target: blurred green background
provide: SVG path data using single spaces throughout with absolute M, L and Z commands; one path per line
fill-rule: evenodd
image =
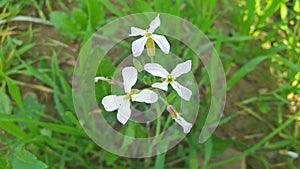
M 246 169 L 269 168 L 300 169 L 300 160 L 289 155 L 290 152 L 300 153 L 300 41 L 300 0 L 292 0 L 173 0 L 135 1 L 113 0 L 0 0 L 0 31 L 1 42 L 0 59 L 0 168 L 7 169 L 80 168 L 173 168 L 199 168 Z M 197 26 L 213 43 L 223 63 L 228 83 L 226 108 L 220 124 L 213 136 L 205 144 L 198 144 L 198 138 L 202 120 L 199 116 L 192 130 L 181 143 L 167 152 L 155 157 L 140 159 L 123 158 L 110 153 L 97 146 L 85 133 L 76 117 L 72 101 L 71 82 L 73 69 L 80 50 L 90 36 L 100 27 L 120 17 L 141 12 L 169 13 L 185 19 Z M 199 80 L 200 93 L 204 95 L 210 92 L 208 80 L 204 78 L 205 69 L 199 66 L 200 73 L 195 74 Z M 114 68 L 121 60 L 106 57 L 104 63 L 108 68 L 99 73 L 109 76 Z M 133 134 L 139 135 L 139 130 L 147 130 L 145 126 L 135 125 Z M 209 100 L 203 98 L 200 108 L 209 104 Z M 175 45 L 175 50 L 180 55 L 181 50 L 180 45 Z M 132 51 L 128 50 L 120 56 L 125 56 Z M 123 48 L 130 47 L 130 43 L 126 42 Z

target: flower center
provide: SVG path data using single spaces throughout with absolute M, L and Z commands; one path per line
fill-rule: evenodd
M 166 77 L 166 82 L 170 83 L 174 81 L 175 79 L 172 75 L 168 75 L 167 79 Z
M 132 95 L 135 94 L 137 94 L 141 91 L 137 89 L 133 89 L 123 97 L 125 97 L 125 99 L 131 100 L 132 99 Z
M 151 56 L 155 56 L 155 44 L 153 39 L 152 38 L 148 38 L 146 42 L 147 53 L 149 57 L 150 56 L 151 58 Z
M 152 34 L 147 30 L 149 29 L 146 29 L 146 36 L 147 38 L 151 37 Z

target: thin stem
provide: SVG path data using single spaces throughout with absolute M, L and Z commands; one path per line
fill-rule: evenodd
M 154 63 L 154 56 L 151 56 L 150 59 L 151 63 Z
M 156 130 L 156 136 L 160 134 L 160 128 L 161 122 L 161 118 L 159 117 L 159 113 L 157 112 L 160 112 L 160 108 L 159 105 L 156 105 L 157 117 Z
M 28 87 L 39 90 L 45 92 L 49 93 L 53 93 L 53 90 L 50 88 L 44 86 L 32 84 L 30 84 L 20 81 L 15 80 L 15 82 L 19 85 Z
M 160 132 L 161 118 L 159 118 L 159 113 L 158 112 L 160 112 L 161 111 L 159 106 L 157 104 L 156 108 L 157 112 L 157 118 L 156 129 L 156 135 L 159 135 Z M 159 95 L 159 99 L 163 101 L 167 106 L 168 104 L 168 103 L 164 98 Z M 164 128 L 166 128 L 165 126 Z
M 48 21 L 38 18 L 27 16 L 17 16 L 9 20 L 0 20 L 0 24 L 4 24 L 8 22 L 14 21 L 29 22 L 41 24 L 52 26 L 52 23 Z

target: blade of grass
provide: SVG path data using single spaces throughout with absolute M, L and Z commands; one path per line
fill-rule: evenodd
M 13 123 L 15 122 L 5 121 L 1 121 L 0 126 L 0 128 L 13 136 L 17 138 L 22 140 L 26 140 L 28 138 L 30 137 L 24 132 L 24 131 L 20 129 L 20 127 L 15 124 Z
M 158 169 L 163 169 L 164 167 L 165 159 L 165 155 L 167 154 L 163 153 L 156 156 L 155 164 L 155 167 L 153 168 Z
M 189 168 L 192 169 L 196 169 L 198 168 L 197 157 L 197 153 L 196 149 L 193 145 L 193 144 L 190 143 L 189 146 Z
M 260 57 L 253 59 L 246 64 L 235 73 L 227 82 L 227 87 L 228 89 L 232 87 L 233 83 L 234 84 L 242 78 L 255 67 L 260 63 L 269 57 L 264 56 L 262 57 Z
M 1 124 L 5 122 L 22 122 L 29 123 L 44 127 L 48 129 L 56 132 L 61 133 L 69 134 L 79 136 L 86 136 L 85 132 L 79 128 L 77 128 L 65 125 L 52 123 L 44 122 L 35 121 L 21 118 L 18 118 L 11 116 L 0 115 L 0 120 Z M 15 130 L 18 131 L 19 133 L 19 130 Z

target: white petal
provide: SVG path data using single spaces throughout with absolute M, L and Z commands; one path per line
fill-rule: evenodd
M 189 60 L 188 61 L 181 63 L 176 66 L 171 73 L 172 76 L 176 78 L 183 74 L 187 73 L 191 70 L 192 62 L 193 61 Z
M 142 102 L 149 103 L 153 103 L 157 101 L 158 99 L 158 98 L 157 94 L 153 91 L 146 89 L 144 91 L 143 89 L 140 93 L 136 94 L 133 94 L 132 97 L 132 101 Z
M 155 76 L 164 77 L 162 78 L 167 78 L 167 77 L 169 74 L 162 66 L 156 63 L 147 63 L 149 64 L 145 64 L 144 67 L 145 71 L 146 71 Z
M 127 67 L 123 68 L 122 72 L 124 87 L 125 92 L 128 93 L 130 92 L 133 85 L 135 85 L 135 84 L 137 80 L 137 71 L 134 67 L 130 66 L 132 67 Z
M 186 121 L 184 121 L 186 120 L 181 117 L 177 118 L 179 119 L 175 119 L 176 122 L 183 127 L 184 133 L 189 133 L 192 126 L 192 124 Z
M 131 112 L 130 105 L 130 101 L 128 100 L 124 100 L 121 104 L 118 110 L 117 117 L 118 121 L 123 124 L 125 124 L 128 120 L 130 118 Z
M 141 55 L 144 49 L 145 43 L 146 45 L 147 37 L 144 36 L 136 40 L 132 43 L 132 52 L 134 57 L 137 57 Z
M 159 28 L 160 24 L 160 22 L 159 13 L 154 20 L 152 20 L 151 24 L 150 22 L 149 32 L 152 33 L 157 29 L 158 26 Z
M 160 35 L 152 34 L 151 37 L 156 43 L 165 54 L 168 54 L 170 50 L 170 45 L 166 38 L 162 35 Z
M 295 159 L 296 157 L 297 159 L 299 155 L 298 154 L 298 153 L 291 151 L 286 152 L 288 153 L 288 155 Z
M 192 92 L 187 88 L 181 85 L 176 81 L 172 81 L 174 82 L 171 82 L 172 87 L 174 88 L 180 97 L 187 101 L 191 99 L 190 98 L 192 94 Z
M 143 36 L 146 34 L 146 31 L 142 29 L 135 27 L 131 27 L 131 34 L 128 35 L 131 36 L 140 36 L 138 35 Z
M 102 100 L 102 105 L 104 106 L 105 110 L 109 112 L 112 111 L 113 111 L 119 108 L 121 103 L 123 102 L 123 97 L 125 96 L 108 95 L 110 96 L 105 96 Z
M 98 82 L 99 80 L 103 81 L 107 81 L 111 80 L 105 77 L 100 76 L 102 77 L 96 77 L 94 78 L 94 82 Z
M 162 90 L 167 91 L 168 89 L 168 85 L 169 83 L 165 81 L 161 83 L 158 82 L 153 84 L 152 83 L 152 87 L 161 89 Z

